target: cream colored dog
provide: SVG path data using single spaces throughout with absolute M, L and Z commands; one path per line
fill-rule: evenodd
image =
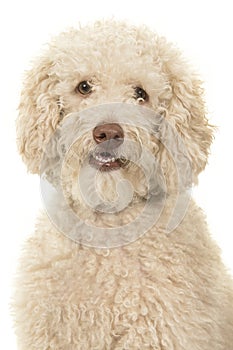
M 21 262 L 14 304 L 19 350 L 100 350 L 104 349 L 209 350 L 231 350 L 233 342 L 233 288 L 232 281 L 221 261 L 219 249 L 210 237 L 204 214 L 190 198 L 190 188 L 206 164 L 213 131 L 206 118 L 201 84 L 198 78 L 193 74 L 177 49 L 145 27 L 135 27 L 113 21 L 107 21 L 63 33 L 52 41 L 44 55 L 35 62 L 32 70 L 27 73 L 21 98 L 17 128 L 20 152 L 31 173 L 41 173 L 42 187 L 47 213 L 42 214 L 38 220 L 35 234 L 27 241 Z

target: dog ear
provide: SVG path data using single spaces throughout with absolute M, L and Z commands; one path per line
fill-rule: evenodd
M 181 134 L 191 160 L 193 174 L 194 176 L 194 182 L 197 182 L 197 175 L 205 168 L 207 161 L 211 144 L 213 139 L 214 127 L 210 125 L 206 116 L 206 109 L 203 94 L 204 96 L 204 91 L 202 87 L 202 82 L 197 78 L 189 77 L 189 79 L 174 79 L 172 83 L 173 87 L 173 95 L 170 108 L 170 113 L 176 120 L 176 127 Z
M 48 141 L 50 136 L 55 129 L 60 117 L 59 96 L 56 96 L 55 89 L 58 80 L 52 69 L 54 65 L 52 61 L 49 57 L 44 57 L 37 60 L 31 70 L 26 73 L 20 100 L 19 111 L 19 115 L 16 123 L 17 135 L 17 143 L 19 151 L 30 172 L 35 173 L 39 172 L 40 163 L 44 146 Z
M 165 44 L 163 40 L 162 45 L 162 50 L 163 71 L 168 78 L 169 84 L 171 88 L 171 96 L 169 104 L 167 108 L 167 117 L 169 121 L 179 134 L 182 139 L 192 166 L 193 180 L 192 178 L 193 183 L 197 183 L 198 174 L 205 168 L 209 153 L 210 146 L 212 142 L 215 128 L 211 125 L 209 123 L 206 117 L 206 109 L 204 99 L 204 92 L 201 81 L 196 75 L 192 73 L 192 70 L 182 57 L 180 53 L 176 48 L 172 48 L 169 44 Z

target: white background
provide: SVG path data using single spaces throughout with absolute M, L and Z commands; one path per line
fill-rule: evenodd
M 22 244 L 28 234 L 32 233 L 36 214 L 41 206 L 39 182 L 38 176 L 28 175 L 17 153 L 15 143 L 15 122 L 23 71 L 28 68 L 30 59 L 39 53 L 41 46 L 48 41 L 51 36 L 71 26 L 75 26 L 80 22 L 84 24 L 94 19 L 114 17 L 128 20 L 133 23 L 144 23 L 177 44 L 196 67 L 206 82 L 206 97 L 209 110 L 209 116 L 212 123 L 219 126 L 207 169 L 201 176 L 199 186 L 193 194 L 206 213 L 212 234 L 222 249 L 224 262 L 233 271 L 232 240 L 232 205 L 233 189 L 232 184 L 233 172 L 232 167 L 233 137 L 232 90 L 233 72 L 232 34 L 231 1 L 185 0 L 134 1 L 120 0 L 115 1 L 73 0 L 60 1 L 48 0 L 35 1 L 29 0 L 14 1 L 9 0 L 1 3 L 0 34 L 0 74 L 1 160 L 1 178 L 0 185 L 1 201 L 0 266 L 1 270 L 0 311 L 1 348 L 12 350 L 17 349 L 8 308 L 12 279 Z

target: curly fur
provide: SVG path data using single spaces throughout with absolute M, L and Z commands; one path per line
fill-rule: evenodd
M 167 220 L 173 210 L 177 183 L 176 169 L 171 156 L 163 144 L 170 141 L 166 127 L 160 129 L 160 141 L 150 133 L 154 122 L 145 120 L 145 129 L 131 125 L 123 127 L 128 138 L 137 142 L 140 155 L 140 145 L 146 146 L 158 159 L 166 182 L 167 200 L 158 222 L 141 237 L 128 245 L 112 249 L 96 249 L 76 243 L 59 233 L 44 212 L 38 220 L 35 233 L 26 243 L 21 261 L 14 306 L 19 349 L 64 350 L 104 349 L 209 350 L 230 350 L 233 343 L 233 288 L 232 281 L 221 261 L 219 249 L 210 237 L 204 215 L 194 202 L 190 202 L 183 220 L 169 236 L 164 232 Z M 111 102 L 142 103 L 133 99 L 133 86 L 140 86 L 148 92 L 149 100 L 143 104 L 167 120 L 180 136 L 187 151 L 187 157 L 192 167 L 192 183 L 196 184 L 198 175 L 205 167 L 214 131 L 206 119 L 201 82 L 185 61 L 179 51 L 164 39 L 158 36 L 145 27 L 136 27 L 120 22 L 106 21 L 63 33 L 53 39 L 46 51 L 34 64 L 33 68 L 27 73 L 21 97 L 17 126 L 19 150 L 29 170 L 39 174 L 41 161 L 51 136 L 72 115 L 87 108 Z M 128 222 L 140 212 L 142 204 L 149 194 L 145 182 L 145 176 L 135 164 L 111 173 L 99 174 L 97 185 L 99 193 L 108 201 L 114 201 L 117 195 L 115 187 L 119 178 L 128 179 L 134 185 L 135 194 L 129 206 L 114 214 L 104 214 L 84 204 L 74 180 L 84 159 L 95 145 L 90 132 L 103 116 L 90 115 L 88 120 L 78 119 L 77 130 L 88 127 L 79 142 L 73 145 L 74 152 L 64 160 L 67 167 L 62 168 L 62 179 L 67 199 L 74 210 L 93 223 L 109 227 Z M 94 92 L 84 98 L 75 92 L 76 85 L 82 80 L 91 80 L 94 86 Z M 50 181 L 55 184 L 55 165 L 49 152 L 50 165 L 47 174 L 54 169 Z M 115 115 L 113 120 L 120 123 L 122 115 Z M 148 163 L 148 171 L 152 172 Z

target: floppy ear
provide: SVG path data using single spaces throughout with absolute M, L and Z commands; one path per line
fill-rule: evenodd
M 30 172 L 34 173 L 38 173 L 42 154 L 44 146 L 48 141 L 50 136 L 55 129 L 60 117 L 59 96 L 56 95 L 55 91 L 55 87 L 58 81 L 57 77 L 52 71 L 53 64 L 52 60 L 46 57 L 43 57 L 35 62 L 34 67 L 28 72 L 26 74 L 23 86 L 19 108 L 19 115 L 16 123 L 17 133 L 17 143 L 19 151 Z
M 165 50 L 163 46 L 163 69 L 168 78 L 172 94 L 169 105 L 167 108 L 167 117 L 170 123 L 174 126 L 181 137 L 185 146 L 189 158 L 191 162 L 193 177 L 192 182 L 197 183 L 197 175 L 204 169 L 208 159 L 209 151 L 213 138 L 214 127 L 209 124 L 206 115 L 204 96 L 204 91 L 202 87 L 202 83 L 195 74 L 193 74 L 189 66 L 184 60 L 179 52 L 167 44 Z
M 173 81 L 173 95 L 170 112 L 176 119 L 176 127 L 180 132 L 186 146 L 188 154 L 190 155 L 193 171 L 193 175 L 197 178 L 198 174 L 205 168 L 208 159 L 209 151 L 213 138 L 214 127 L 209 124 L 206 116 L 205 105 L 203 97 L 203 91 L 200 80 L 194 79 L 190 79 L 189 81 L 181 80 L 177 80 Z

